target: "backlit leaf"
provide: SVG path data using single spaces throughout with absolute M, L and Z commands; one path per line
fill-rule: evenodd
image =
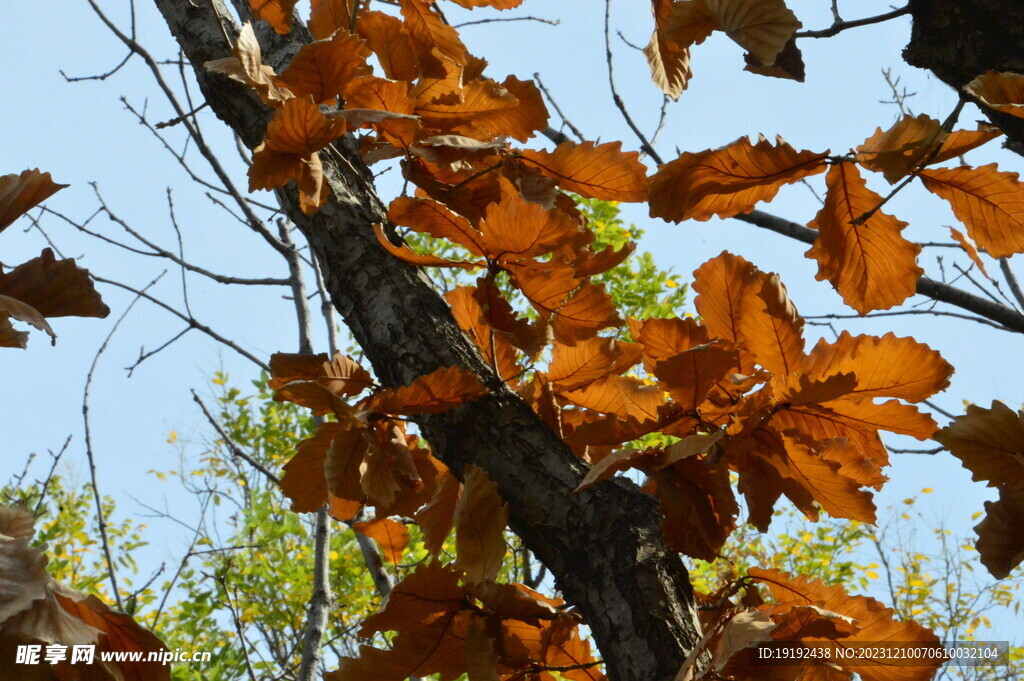
M 671 0 L 652 0 L 652 8 L 655 18 L 655 30 L 644 51 L 654 82 L 664 94 L 676 100 L 685 89 L 692 74 L 690 67 L 690 54 L 688 46 L 677 43 L 667 33 L 668 23 L 676 3 Z
M 378 545 L 384 558 L 393 565 L 397 567 L 400 562 L 402 555 L 410 540 L 408 531 L 404 525 L 389 518 L 375 518 L 371 521 L 359 522 L 352 524 L 354 530 L 374 540 Z
M 455 564 L 464 571 L 466 582 L 478 582 L 495 578 L 500 570 L 506 550 L 503 534 L 508 518 L 508 506 L 502 499 L 495 484 L 482 469 L 471 465 L 464 470 L 464 489 L 455 512 L 456 545 L 457 553 Z
M 358 14 L 357 32 L 366 42 L 367 47 L 376 55 L 387 78 L 399 81 L 411 82 L 418 78 L 420 73 L 420 66 L 409 35 L 400 19 L 378 11 L 363 11 Z
M 920 178 L 928 190 L 949 202 L 955 215 L 967 228 L 968 233 L 981 248 L 994 258 L 1004 257 L 1024 251 L 1024 190 L 1019 182 L 1017 173 L 999 172 L 996 163 L 976 168 L 964 167 L 925 170 L 920 173 Z
M 647 195 L 646 171 L 638 158 L 638 152 L 623 152 L 619 142 L 596 145 L 591 142 L 582 143 L 564 142 L 550 152 L 526 149 L 522 151 L 522 158 L 534 165 L 545 175 L 553 179 L 565 190 L 575 192 L 585 197 L 611 201 L 634 202 L 642 201 Z
M 1024 118 L 1024 75 L 1018 73 L 990 71 L 974 79 L 964 87 L 965 91 L 979 99 L 983 104 L 999 112 L 1020 118 Z
M 286 34 L 290 32 L 293 18 L 293 10 L 297 0 L 248 0 L 255 18 L 268 22 L 277 33 Z
M 901 234 L 907 224 L 877 209 L 883 198 L 869 189 L 853 164 L 842 163 L 831 167 L 827 176 L 828 191 L 825 204 L 808 227 L 818 230 L 818 238 L 805 256 L 818 261 L 817 279 L 830 281 L 847 304 L 863 315 L 870 311 L 888 309 L 900 304 L 915 294 L 917 281 L 924 271 L 915 263 L 922 246 L 905 239 Z M 874 211 L 867 220 L 859 224 L 853 222 L 869 211 Z
M 366 407 L 367 411 L 397 414 L 441 413 L 484 395 L 487 391 L 474 374 L 458 367 L 443 367 L 416 379 L 409 385 L 393 389 L 384 390 L 377 394 Z
M 651 180 L 650 193 L 650 216 L 676 222 L 691 219 L 705 221 L 714 216 L 725 218 L 750 211 L 760 202 L 772 200 L 782 186 L 825 171 L 828 152 L 797 151 L 781 140 L 775 145 L 762 138 L 755 146 L 745 137 L 721 148 L 694 153 L 683 153 L 675 160 L 661 166 Z
M 304 45 L 278 78 L 297 98 L 312 96 L 314 103 L 319 104 L 330 101 L 345 92 L 349 84 L 356 78 L 370 74 L 372 70 L 366 63 L 365 58 L 369 52 L 361 39 L 343 32 L 337 32 L 332 39 L 319 41 Z

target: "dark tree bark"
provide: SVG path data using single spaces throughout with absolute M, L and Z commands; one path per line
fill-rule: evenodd
M 586 616 L 611 678 L 621 681 L 669 681 L 701 636 L 689 578 L 680 558 L 663 546 L 657 502 L 629 481 L 618 479 L 572 495 L 587 468 L 534 413 L 532 409 L 498 379 L 454 321 L 447 306 L 420 271 L 390 256 L 377 242 L 370 225 L 386 221 L 385 210 L 373 189 L 372 178 L 349 137 L 335 144 L 341 163 L 322 153 L 333 198 L 317 215 L 303 215 L 293 190 L 282 191 L 283 205 L 322 263 L 330 296 L 384 385 L 401 385 L 442 366 L 459 365 L 476 373 L 490 389 L 490 395 L 448 413 L 421 418 L 418 423 L 437 456 L 458 475 L 468 463 L 482 467 L 497 484 L 510 509 L 510 525 L 553 574 L 560 591 Z M 246 88 L 204 70 L 204 62 L 230 54 L 221 30 L 237 36 L 237 27 L 220 1 L 192 3 L 176 0 L 154 0 L 191 64 L 211 109 L 252 148 L 262 140 L 269 110 Z M 260 36 L 266 62 L 279 69 L 309 37 L 300 25 L 286 37 L 263 31 Z
M 1017 0 L 911 0 L 911 14 L 913 18 L 911 41 L 904 51 L 904 58 L 911 65 L 930 70 L 941 80 L 958 91 L 976 77 L 990 70 L 1024 73 L 1024 3 Z M 1024 156 L 1024 120 L 981 106 L 992 122 L 1007 134 L 1006 147 Z

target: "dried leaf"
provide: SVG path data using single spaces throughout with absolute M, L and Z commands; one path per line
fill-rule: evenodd
M 343 32 L 337 32 L 332 39 L 304 44 L 278 78 L 298 99 L 310 95 L 316 104 L 332 101 L 347 90 L 349 84 L 358 77 L 369 75 L 373 71 L 366 63 L 366 56 L 370 53 L 362 39 Z
M 374 540 L 380 548 L 383 557 L 395 567 L 399 565 L 402 555 L 410 540 L 408 531 L 404 525 L 389 518 L 375 518 L 370 521 L 354 523 L 352 526 L 354 530 Z
M 552 357 L 545 373 L 550 381 L 560 389 L 571 390 L 580 388 L 600 378 L 611 375 L 619 375 L 638 362 L 640 357 L 640 348 L 638 344 L 619 341 L 612 338 L 597 338 L 581 341 L 573 345 L 554 342 Z
M 233 50 L 234 56 L 206 62 L 204 66 L 207 70 L 221 74 L 256 90 L 263 102 L 272 107 L 279 107 L 294 95 L 278 82 L 275 71 L 270 66 L 263 64 L 260 46 L 251 24 L 247 21 L 241 28 Z
M 53 182 L 49 172 L 41 172 L 37 169 L 28 169 L 18 175 L 10 174 L 0 176 L 0 233 L 19 217 L 63 188 L 69 186 Z
M 471 401 L 487 393 L 486 389 L 475 375 L 464 369 L 457 367 L 443 367 L 416 379 L 409 385 L 379 392 L 365 407 L 366 411 L 405 415 L 427 413 L 440 413 Z
M 422 532 L 425 548 L 435 557 L 439 555 L 448 536 L 454 526 L 455 513 L 462 493 L 462 483 L 447 470 L 444 477 L 429 502 L 416 513 L 415 518 Z
M 744 137 L 719 149 L 682 154 L 675 160 L 661 166 L 650 182 L 650 216 L 676 222 L 691 219 L 705 221 L 716 215 L 722 219 L 752 210 L 760 201 L 770 201 L 784 184 L 790 184 L 825 171 L 827 167 L 828 152 L 797 151 L 781 140 L 775 146 L 763 138 L 754 146 Z
M 266 21 L 278 34 L 288 34 L 291 30 L 294 8 L 297 0 L 248 0 L 255 18 Z
M 652 8 L 655 18 L 655 30 L 644 51 L 654 82 L 664 94 L 676 100 L 686 88 L 689 80 L 692 76 L 689 47 L 675 42 L 666 31 L 674 7 L 678 4 L 670 0 L 652 0 Z
M 405 26 L 422 67 L 434 75 L 441 69 L 440 58 L 448 58 L 460 65 L 466 65 L 468 54 L 465 46 L 461 41 L 456 30 L 444 22 L 439 14 L 432 9 L 433 3 L 426 0 L 400 0 L 401 13 L 405 21 Z
M 710 389 L 719 382 L 724 380 L 738 363 L 738 353 L 735 346 L 718 341 L 696 346 L 696 347 L 657 363 L 654 372 L 661 386 L 667 390 L 684 411 L 693 411 L 704 402 Z
M 809 227 L 818 230 L 817 240 L 805 256 L 818 261 L 817 280 L 829 280 L 843 298 L 844 302 L 862 315 L 875 310 L 884 310 L 899 305 L 915 294 L 917 281 L 924 272 L 915 261 L 922 247 L 904 238 L 901 233 L 907 224 L 877 209 L 883 198 L 869 189 L 853 164 L 842 163 L 831 167 L 826 178 L 828 190 L 825 203 Z M 869 211 L 874 211 L 869 219 L 857 225 L 853 222 Z
M 464 571 L 466 582 L 479 582 L 495 578 L 500 571 L 506 548 L 503 532 L 508 521 L 508 506 L 502 499 L 497 486 L 482 469 L 471 465 L 464 469 L 464 490 L 455 512 L 456 547 L 457 553 L 455 564 Z
M 311 0 L 310 18 L 306 25 L 315 40 L 324 40 L 330 38 L 340 29 L 347 33 L 351 25 L 352 10 L 360 0 Z M 360 27 L 369 12 L 358 12 L 358 22 Z
M 739 330 L 745 346 L 761 366 L 776 376 L 785 376 L 800 369 L 804 362 L 804 340 L 802 336 L 804 321 L 788 297 L 786 289 L 777 275 L 757 272 L 757 283 L 746 289 L 740 300 Z
M 316 511 L 329 501 L 327 474 L 324 470 L 328 460 L 328 450 L 331 449 L 331 476 L 334 489 L 339 493 L 351 485 L 343 486 L 343 481 L 351 477 L 352 466 L 358 467 L 367 449 L 365 440 L 360 429 L 341 423 L 327 422 L 317 426 L 311 437 L 304 440 L 297 445 L 295 454 L 284 467 L 284 473 L 280 484 L 282 492 L 292 501 L 291 510 L 301 513 Z
M 522 150 L 522 158 L 538 168 L 543 174 L 553 179 L 565 190 L 575 192 L 585 197 L 609 201 L 638 202 L 643 201 L 647 195 L 646 171 L 640 162 L 638 152 L 622 152 L 620 142 L 597 145 L 591 142 L 582 143 L 564 142 L 551 151 Z
M 1024 75 L 1018 73 L 989 71 L 969 82 L 964 88 L 966 92 L 978 98 L 984 105 L 999 112 L 1020 118 L 1024 118 Z
M 977 168 L 963 167 L 944 169 L 923 170 L 919 176 L 927 189 L 949 202 L 955 215 L 967 228 L 968 233 L 991 257 L 1000 258 L 1024 251 L 1024 190 L 1019 182 L 1017 173 L 999 172 L 996 163 Z

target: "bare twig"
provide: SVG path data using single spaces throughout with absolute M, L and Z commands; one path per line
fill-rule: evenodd
M 52 464 L 48 473 L 41 486 L 39 498 L 33 510 L 33 515 L 38 516 L 42 505 L 46 497 L 50 483 L 54 475 L 57 465 L 67 450 L 72 439 L 72 435 L 69 434 L 60 450 L 55 455 L 51 449 L 50 453 L 52 460 Z
M 1024 293 L 1015 275 L 1010 266 L 1008 258 L 999 258 L 999 266 L 1006 280 L 1011 292 L 1021 309 L 1024 309 Z
M 243 460 L 249 464 L 255 469 L 276 485 L 280 485 L 280 478 L 242 450 L 226 433 L 208 409 L 205 404 L 196 392 L 192 390 L 193 399 L 199 406 L 209 422 L 220 436 L 233 456 Z
M 560 24 L 560 19 L 549 19 L 532 16 L 523 16 L 521 17 L 496 17 L 465 22 L 452 26 L 455 28 L 460 28 L 468 26 L 493 23 L 506 22 L 510 22 L 531 21 L 549 25 L 556 26 Z
M 794 37 L 801 38 L 825 38 L 834 36 L 843 31 L 854 28 L 880 23 L 909 14 L 911 9 L 909 4 L 903 7 L 884 14 L 857 20 L 845 21 L 837 20 L 828 28 L 816 31 L 801 31 L 796 33 Z M 835 12 L 833 16 L 839 16 Z
M 95 370 L 101 356 L 108 346 L 111 339 L 124 319 L 139 300 L 144 297 L 145 291 L 155 285 L 163 275 L 162 273 L 139 292 L 115 323 L 95 354 L 86 378 L 82 410 L 84 425 L 84 437 L 92 490 L 95 502 L 98 527 L 114 599 L 118 609 L 123 611 L 124 607 L 118 586 L 115 565 L 111 552 L 106 520 L 103 509 L 103 501 L 98 486 L 94 454 L 92 447 L 89 413 L 89 393 Z
M 641 149 L 661 166 L 664 162 L 647 138 L 639 129 L 633 120 L 616 88 L 614 77 L 613 62 L 610 35 L 610 10 L 611 0 L 605 0 L 604 35 L 608 78 L 613 101 L 627 124 L 637 137 L 641 144 Z
M 587 141 L 581 132 L 565 115 L 544 84 L 538 72 L 533 74 L 534 79 L 542 93 L 552 106 L 563 122 L 581 142 Z

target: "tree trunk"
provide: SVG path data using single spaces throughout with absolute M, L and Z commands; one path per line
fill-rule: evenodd
M 558 588 L 582 612 L 594 635 L 611 678 L 620 681 L 669 681 L 701 635 L 688 574 L 678 555 L 664 548 L 656 500 L 621 478 L 572 495 L 587 468 L 515 393 L 498 380 L 454 321 L 449 309 L 421 272 L 389 255 L 377 242 L 370 225 L 386 221 L 385 210 L 373 190 L 372 179 L 349 136 L 335 144 L 345 163 L 322 155 L 333 198 L 317 215 L 304 216 L 292 190 L 282 192 L 289 217 L 306 237 L 322 266 L 331 298 L 384 385 L 401 385 L 442 366 L 461 366 L 475 372 L 491 390 L 488 396 L 452 411 L 417 420 L 434 453 L 458 475 L 468 463 L 482 467 L 497 484 L 510 509 L 510 526 L 554 574 Z M 236 37 L 238 29 L 220 1 L 192 3 L 175 0 L 154 0 L 192 66 L 211 109 L 252 148 L 262 140 L 269 112 L 250 90 L 202 68 L 205 61 L 229 55 L 221 29 Z M 310 36 L 298 25 L 287 37 L 263 31 L 264 59 L 278 70 Z
M 1024 73 L 1024 3 L 1019 0 L 910 0 L 913 23 L 911 40 L 903 55 L 908 64 L 932 71 L 938 78 L 958 91 L 976 77 L 990 70 Z M 993 123 L 1007 134 L 1006 147 L 1024 156 L 1024 120 L 979 105 Z

